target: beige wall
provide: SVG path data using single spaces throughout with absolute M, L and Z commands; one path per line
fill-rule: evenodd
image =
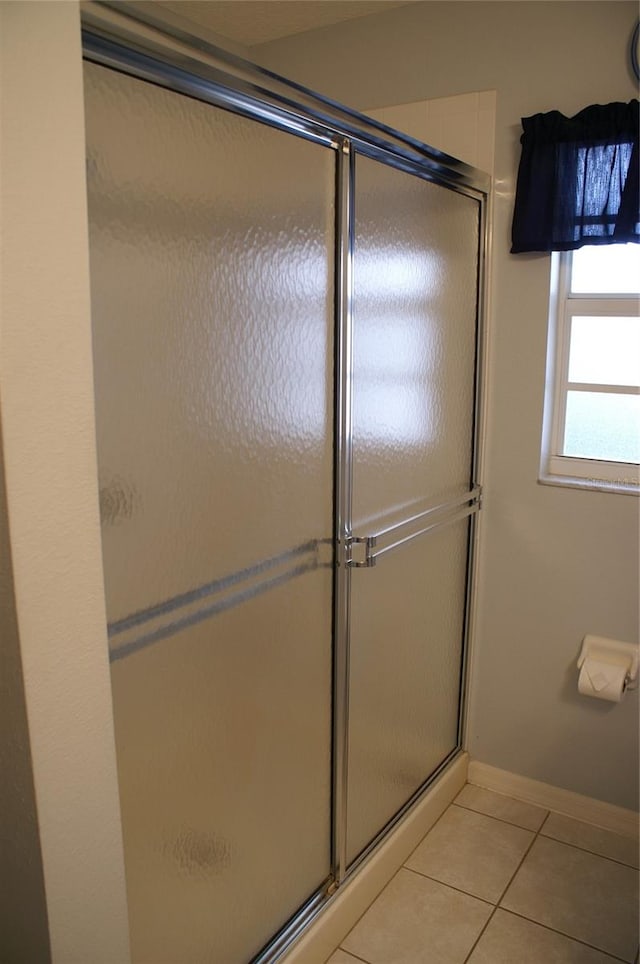
M 20 964 L 44 964 L 50 960 L 48 930 L 44 885 L 26 713 L 11 564 L 1 439 L 0 431 L 0 775 L 0 960 Z
M 508 246 L 522 116 L 557 108 L 570 116 L 587 105 L 637 97 L 626 54 L 637 11 L 635 2 L 467 2 L 421 3 L 252 49 L 256 59 L 272 69 L 356 107 L 392 105 L 489 89 L 497 90 L 494 227 L 488 428 L 478 610 L 468 747 L 474 759 L 625 807 L 638 807 L 638 692 L 628 694 L 621 705 L 599 703 L 577 695 L 575 663 L 583 634 L 594 633 L 633 641 L 638 639 L 639 500 L 634 497 L 537 485 L 545 366 L 547 308 L 550 259 L 546 255 L 510 256 Z
M 2 249 L 0 396 L 16 619 L 30 743 L 52 961 L 57 964 L 126 964 L 129 958 L 126 905 L 104 609 L 95 459 L 82 92 L 79 15 L 76 2 L 12 2 L 0 4 L 2 123 L 1 159 Z M 33 902 L 35 953 L 27 942 L 0 959 L 38 961 L 45 953 L 41 896 Z M 26 827 L 23 858 L 34 860 L 33 826 Z M 14 699 L 20 700 L 17 660 L 12 668 Z M 38 867 L 30 885 L 38 892 Z M 1 886 L 14 887 L 11 878 Z

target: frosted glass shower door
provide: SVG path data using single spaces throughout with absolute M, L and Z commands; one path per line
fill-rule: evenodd
M 375 568 L 352 568 L 347 799 L 347 863 L 352 862 L 457 746 L 470 522 L 464 504 L 471 488 L 474 426 L 479 226 L 479 204 L 475 199 L 358 155 L 355 168 L 355 227 L 353 361 L 353 534 L 360 537 L 398 526 L 379 541 Z M 420 536 L 402 541 L 434 521 L 440 524 Z M 404 543 L 391 551 L 379 551 L 399 541 Z
M 99 476 L 115 723 L 133 959 L 140 964 L 241 964 L 251 959 L 330 876 L 331 772 L 333 222 L 334 150 L 94 64 L 85 65 L 92 293 Z

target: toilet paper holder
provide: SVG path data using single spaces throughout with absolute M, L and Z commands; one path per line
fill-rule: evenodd
M 593 635 L 585 635 L 577 664 L 579 670 L 587 658 L 626 667 L 624 690 L 636 688 L 638 684 L 638 675 L 640 659 L 640 645 Z

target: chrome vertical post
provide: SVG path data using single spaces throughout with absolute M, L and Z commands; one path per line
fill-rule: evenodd
M 332 867 L 335 881 L 338 886 L 346 874 L 347 789 L 348 761 L 349 648 L 351 571 L 348 565 L 352 530 L 352 451 L 353 287 L 354 209 L 353 194 L 355 158 L 349 140 L 341 138 L 338 142 L 336 207 L 336 408 L 335 515 L 334 654 L 333 806 L 333 840 Z
M 479 205 L 479 222 L 477 284 L 477 302 L 474 425 L 471 485 L 482 489 L 483 480 L 483 448 L 485 413 L 485 402 L 484 387 L 486 383 L 488 293 L 488 260 L 491 238 L 490 197 L 488 192 L 478 195 Z M 477 546 L 479 523 L 478 515 L 474 514 L 470 519 L 466 590 L 458 726 L 458 747 L 466 748 L 468 736 L 468 693 L 470 680 L 471 660 L 470 650 L 473 640 L 475 605 L 476 600 L 478 555 Z

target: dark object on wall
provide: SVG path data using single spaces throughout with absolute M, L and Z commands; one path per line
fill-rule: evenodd
M 632 36 L 630 47 L 630 58 L 632 67 L 636 80 L 640 82 L 640 20 L 636 24 Z
M 583 245 L 640 242 L 639 161 L 638 129 L 639 123 L 639 101 L 633 100 L 628 103 L 589 106 L 570 119 L 556 110 L 523 119 L 522 152 L 518 176 L 512 232 L 512 253 L 573 250 Z

